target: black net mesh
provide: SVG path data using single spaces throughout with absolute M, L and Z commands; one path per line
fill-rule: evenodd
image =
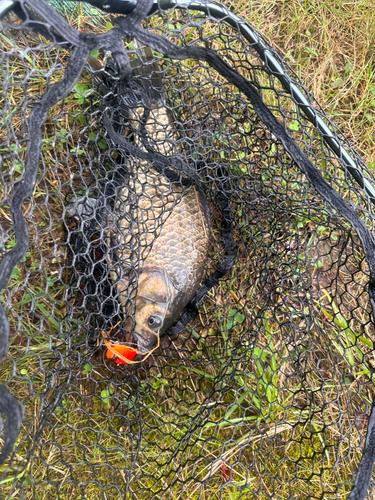
M 1 295 L 10 327 L 10 349 L 0 365 L 1 381 L 24 406 L 24 421 L 13 452 L 1 469 L 2 498 L 45 499 L 182 499 L 345 498 L 350 491 L 364 445 L 369 412 L 374 395 L 372 376 L 375 365 L 372 340 L 374 335 L 368 291 L 369 271 L 360 240 L 348 222 L 319 195 L 276 137 L 257 115 L 247 97 L 206 63 L 195 59 L 171 60 L 154 51 L 152 61 L 141 57 L 143 44 L 127 37 L 123 42 L 133 67 L 133 77 L 120 89 L 110 51 L 97 50 L 70 92 L 50 108 L 43 121 L 39 168 L 33 193 L 22 205 L 30 243 Z M 199 46 L 212 49 L 236 71 L 257 86 L 263 100 L 329 184 L 352 206 L 371 231 L 374 219 L 372 203 L 347 172 L 340 156 L 333 153 L 250 43 L 224 21 L 197 11 L 175 8 L 149 16 L 143 26 L 179 46 Z M 43 35 L 27 17 L 23 22 L 11 12 L 3 23 L 1 63 L 1 246 L 3 255 L 17 244 L 9 199 L 23 174 L 28 143 L 32 140 L 30 112 L 40 101 L 40 95 L 61 79 L 73 52 L 48 27 Z M 223 262 L 227 272 L 203 297 L 197 312 L 181 333 L 172 335 L 174 323 L 199 287 L 216 270 L 223 271 Z M 139 349 L 132 361 L 141 361 L 160 336 L 160 346 L 141 363 L 121 363 L 120 344 Z M 269 49 L 291 80 L 328 124 L 323 112 L 285 64 Z M 332 123 L 329 128 L 368 177 L 373 178 Z M 82 21 L 83 31 L 103 33 L 113 26 L 104 18 L 93 27 Z M 153 321 L 171 329 L 161 336 L 150 333 Z M 235 246 L 234 264 L 230 257 L 230 234 Z

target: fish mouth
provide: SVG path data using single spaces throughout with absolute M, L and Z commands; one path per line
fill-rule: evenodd
M 146 354 L 154 348 L 156 347 L 159 335 L 157 334 L 151 334 L 142 329 L 140 333 L 136 332 L 132 333 L 136 337 L 138 346 L 138 350 L 140 354 Z

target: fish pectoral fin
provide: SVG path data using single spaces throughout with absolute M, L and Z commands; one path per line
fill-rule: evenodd
M 73 217 L 78 217 L 85 220 L 93 218 L 96 212 L 97 207 L 98 203 L 97 204 L 97 199 L 88 197 L 86 196 L 82 196 L 77 198 L 66 205 L 66 209 L 69 214 Z

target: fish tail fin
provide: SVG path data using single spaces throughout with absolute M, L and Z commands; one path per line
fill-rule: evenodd
M 165 103 L 165 96 L 163 80 L 163 74 L 158 63 L 155 58 L 150 47 L 143 46 L 136 40 L 134 40 L 133 44 L 135 51 L 136 58 L 131 61 L 132 73 L 136 80 L 142 87 L 146 91 L 152 102 Z
M 144 121 L 146 136 L 145 134 L 144 141 L 155 150 L 160 153 L 167 156 L 173 154 L 176 150 L 176 131 L 173 122 L 170 118 L 170 114 L 166 104 L 165 91 L 163 80 L 163 72 L 149 47 L 141 46 L 138 41 L 134 41 L 136 57 L 131 63 L 133 70 L 133 78 L 141 88 L 145 91 L 146 97 L 149 103 L 144 115 L 139 121 Z M 135 118 L 132 125 L 138 130 L 140 138 L 142 134 Z

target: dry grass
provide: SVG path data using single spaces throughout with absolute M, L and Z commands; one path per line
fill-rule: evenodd
M 356 0 L 349 2 L 338 2 L 334 0 L 325 0 L 299 2 L 295 1 L 245 1 L 223 3 L 245 19 L 264 34 L 283 58 L 295 71 L 305 86 L 315 97 L 330 118 L 345 134 L 351 143 L 361 154 L 366 164 L 372 167 L 375 151 L 375 76 L 374 72 L 375 36 L 375 18 L 372 14 L 374 5 L 369 1 Z

